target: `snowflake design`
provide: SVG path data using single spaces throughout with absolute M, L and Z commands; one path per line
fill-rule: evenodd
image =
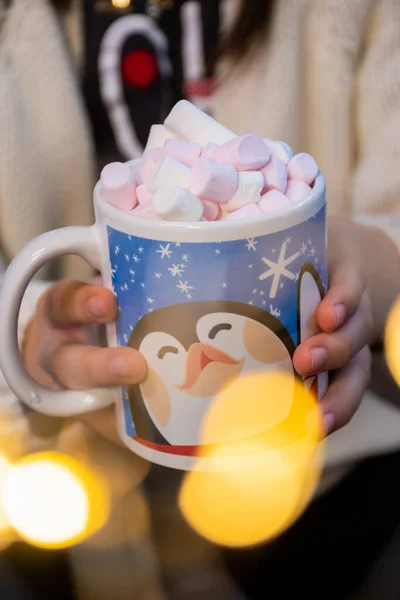
M 130 331 L 132 332 L 134 328 L 132 324 L 130 324 L 129 327 Z
M 252 306 L 254 304 L 253 300 L 251 300 L 247 303 Z
M 148 309 L 148 313 L 154 312 L 152 311 L 155 310 L 151 307 L 149 308 Z
M 285 258 L 287 242 L 283 242 L 278 259 L 276 263 L 265 257 L 262 257 L 262 261 L 270 268 L 258 277 L 261 281 L 273 276 L 273 279 L 269 296 L 271 298 L 275 298 L 276 296 L 281 277 L 286 277 L 291 280 L 296 276 L 286 268 L 290 264 L 300 256 L 300 252 L 297 252 L 289 257 Z
M 270 306 L 270 314 L 275 317 L 278 318 L 282 317 L 281 316 L 281 310 L 277 308 L 274 308 L 271 303 Z
M 215 252 L 218 256 L 219 255 L 221 254 L 221 250 L 217 249 L 216 248 Z
M 252 292 L 254 294 L 256 294 L 258 290 L 256 289 L 258 288 L 254 288 Z
M 138 253 L 141 254 L 145 253 L 144 252 L 144 249 L 141 245 L 138 249 Z
M 189 258 L 189 255 L 188 254 L 184 254 L 183 256 L 182 254 L 182 259 L 184 262 L 188 262 Z
M 316 254 L 316 248 L 313 246 L 311 246 L 311 248 L 308 254 L 309 257 L 314 257 Z
M 155 300 L 150 296 L 149 295 L 146 299 L 148 303 L 152 305 L 153 303 L 154 305 Z
M 120 252 L 120 246 L 118 245 L 116 245 L 114 251 L 114 252 L 117 257 Z
M 127 342 L 128 344 L 128 335 L 126 334 L 125 333 L 123 337 L 126 344 Z
M 246 247 L 249 252 L 251 250 L 256 251 L 256 246 L 258 242 L 258 241 L 255 240 L 255 238 L 247 238 L 247 242 Z
M 145 286 L 145 285 L 142 281 L 140 284 L 143 289 Z
M 135 271 L 131 269 L 129 269 L 129 273 L 133 276 L 135 276 Z
M 305 254 L 307 250 L 307 246 L 303 240 L 301 247 L 300 248 L 300 253 L 301 255 L 305 255 Z
M 181 246 L 181 243 L 180 242 L 176 242 L 175 244 L 175 248 L 176 246 L 177 248 Z
M 136 254 L 132 255 L 132 258 L 136 264 L 137 263 L 140 262 L 140 258 L 136 255 L 134 255 Z
M 225 283 L 226 282 L 222 283 L 222 288 L 226 289 L 227 288 L 227 284 Z
M 260 292 L 261 297 L 262 296 L 266 295 L 265 294 L 265 293 L 262 289 Z
M 250 269 L 254 268 L 253 267 L 253 264 L 249 264 L 248 267 Z
M 290 237 L 288 237 L 285 239 L 285 243 L 288 244 L 292 241 L 292 237 L 288 236 Z
M 157 279 L 161 279 L 162 275 L 163 274 L 156 272 L 158 273 L 154 273 L 154 277 Z
M 124 254 L 126 255 L 124 256 L 126 261 L 129 262 L 130 260 L 130 256 L 128 254 Z
M 298 271 L 295 272 L 294 281 L 298 282 L 297 281 L 299 280 L 300 272 Z
M 189 290 L 193 290 L 194 289 L 193 287 L 189 285 L 187 281 L 183 282 L 182 280 L 179 280 L 179 284 L 177 284 L 177 288 L 183 293 L 185 294 L 189 294 Z
M 272 254 L 275 254 L 276 253 L 276 249 L 274 247 L 271 251 Z
M 156 251 L 156 252 L 160 254 L 160 258 L 162 259 L 166 256 L 169 259 L 172 253 L 172 249 L 171 251 L 170 248 L 171 244 L 169 243 L 164 246 L 161 243 L 160 245 L 160 249 Z
M 182 273 L 184 269 L 184 265 L 177 265 L 173 264 L 172 268 L 168 268 L 168 269 L 174 278 L 176 276 L 181 277 Z

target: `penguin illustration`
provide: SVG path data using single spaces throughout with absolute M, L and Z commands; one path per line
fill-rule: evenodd
M 128 397 L 138 440 L 158 449 L 169 446 L 189 449 L 196 446 L 203 418 L 217 394 L 245 374 L 257 371 L 284 372 L 292 378 L 294 391 L 296 374 L 292 362 L 295 345 L 289 333 L 279 320 L 261 308 L 242 303 L 221 300 L 217 301 L 202 301 L 165 307 L 147 314 L 139 321 L 132 333 L 129 345 L 142 353 L 148 363 L 148 375 L 141 384 L 128 386 Z M 299 278 L 298 309 L 299 341 L 315 333 L 315 308 L 323 295 L 323 288 L 317 272 L 311 265 L 302 268 Z M 305 379 L 304 385 L 317 391 L 319 384 L 317 377 Z M 283 420 L 290 414 L 292 398 L 288 398 L 288 404 L 278 413 Z M 262 433 L 263 424 L 259 423 L 260 430 L 251 431 L 255 435 Z M 217 439 L 208 443 L 221 443 L 234 441 Z M 271 427 L 280 425 L 271 422 Z

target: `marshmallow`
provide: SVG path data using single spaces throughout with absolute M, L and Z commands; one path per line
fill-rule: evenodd
M 204 217 L 209 221 L 213 221 L 218 220 L 219 215 L 220 211 L 220 205 L 217 203 L 210 200 L 208 200 L 202 199 L 204 210 Z
M 293 203 L 299 203 L 306 199 L 312 194 L 312 190 L 310 186 L 303 181 L 299 180 L 293 180 L 289 180 L 285 194 Z
M 288 179 L 297 179 L 301 180 L 310 185 L 314 182 L 318 174 L 319 169 L 316 162 L 312 156 L 306 153 L 299 153 L 294 156 L 289 162 L 287 167 Z
M 140 205 L 135 208 L 130 214 L 131 214 L 138 217 L 152 219 L 157 220 L 161 220 L 161 217 L 155 213 L 153 209 L 152 204 L 147 204 L 149 205 Z
M 204 146 L 201 152 L 201 156 L 206 158 L 210 158 L 211 159 L 216 160 L 216 155 L 220 147 L 219 145 L 211 142 Z
M 234 212 L 229 214 L 226 218 L 226 220 L 230 220 L 243 219 L 251 217 L 259 217 L 263 214 L 259 207 L 255 204 L 250 204 L 252 205 L 245 206 Z
M 248 171 L 261 169 L 266 166 L 270 159 L 270 153 L 266 145 L 263 140 L 254 135 L 243 135 L 232 140 L 224 144 L 217 150 L 215 160 L 235 166 L 238 171 Z
M 168 116 L 165 120 L 164 125 L 173 132 L 175 136 L 203 146 L 211 142 L 218 144 L 223 144 L 235 138 L 235 134 L 189 102 L 185 100 L 180 100 L 174 107 Z
M 238 188 L 233 197 L 223 205 L 224 211 L 231 212 L 241 208 L 246 205 L 257 203 L 260 199 L 262 191 L 264 187 L 264 178 L 262 173 L 258 171 L 250 171 L 248 172 L 240 172 L 238 175 Z
M 195 161 L 190 173 L 189 190 L 198 197 L 219 202 L 225 202 L 231 199 L 235 193 L 238 187 L 238 174 L 235 168 L 231 165 L 221 163 L 205 158 L 200 158 Z
M 178 221 L 185 221 L 196 222 L 200 220 L 203 215 L 203 205 L 200 199 L 183 188 L 173 185 L 166 185 L 156 191 L 153 200 L 153 208 L 155 213 L 165 220 Z
M 186 165 L 186 166 L 191 167 L 196 159 L 199 158 L 202 148 L 200 145 L 189 142 L 185 142 L 176 140 L 167 140 L 164 147 L 163 155 L 172 157 Z
M 270 162 L 261 171 L 262 175 L 263 173 L 265 183 L 263 193 L 267 192 L 273 189 L 275 189 L 283 193 L 285 192 L 287 184 L 287 172 L 286 167 L 283 161 L 272 154 Z
M 151 193 L 155 193 L 160 188 L 166 185 L 173 185 L 187 189 L 189 185 L 189 180 L 191 173 L 190 169 L 186 166 L 173 158 L 166 156 L 161 159 L 156 166 L 148 183 L 148 188 Z
M 270 152 L 274 155 L 279 158 L 287 165 L 292 157 L 294 156 L 294 153 L 290 146 L 284 142 L 271 140 L 272 139 L 264 139 L 263 141 L 267 146 Z
M 111 163 L 104 167 L 101 173 L 101 187 L 103 195 L 105 201 L 124 212 L 129 212 L 136 206 L 137 202 L 134 179 L 132 172 L 126 164 L 116 162 Z
M 263 212 L 273 212 L 284 209 L 290 206 L 293 206 L 293 203 L 282 192 L 273 189 L 268 192 L 263 196 L 258 204 L 259 209 Z
M 161 158 L 163 153 L 162 149 L 158 148 L 153 148 L 143 155 L 142 159 L 137 169 L 136 173 L 137 183 L 141 185 L 148 182 L 152 175 L 157 163 Z
M 153 194 L 149 191 L 147 184 L 141 184 L 143 185 L 139 185 L 136 189 L 136 193 L 139 204 L 140 205 L 142 206 L 151 204 L 153 198 Z
M 167 140 L 172 139 L 176 139 L 172 132 L 167 129 L 164 125 L 153 125 L 150 130 L 150 131 L 146 146 L 144 150 L 144 153 L 154 148 L 163 148 Z

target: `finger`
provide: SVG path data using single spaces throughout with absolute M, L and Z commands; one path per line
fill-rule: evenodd
M 373 334 L 373 322 L 371 309 L 368 296 L 364 294 L 358 310 L 348 323 L 333 333 L 320 333 L 303 342 L 297 349 L 293 357 L 294 365 L 299 374 L 303 375 L 334 370 L 341 368 L 365 346 L 370 342 Z
M 67 326 L 72 324 L 87 323 L 104 323 L 113 321 L 117 315 L 117 306 L 115 297 L 112 292 L 101 286 L 87 284 L 77 281 L 67 280 L 59 283 L 52 287 L 47 293 L 44 298 L 42 307 L 47 311 L 50 316 L 52 321 L 58 326 Z
M 317 324 L 324 332 L 332 332 L 349 320 L 356 312 L 366 288 L 366 281 L 360 270 L 355 267 L 343 265 L 336 268 L 333 266 L 333 272 L 327 294 L 321 302 L 317 310 Z
M 357 410 L 361 402 L 364 393 L 370 381 L 371 363 L 371 354 L 369 349 L 366 345 L 352 360 L 347 366 L 336 373 L 328 390 L 321 402 L 320 407 L 324 416 L 327 435 L 341 428 L 349 422 Z
M 79 344 L 64 344 L 55 351 L 52 358 L 51 366 L 52 372 L 57 380 L 64 386 L 70 389 L 78 390 L 96 387 L 107 387 L 133 384 L 143 380 L 147 371 L 147 366 L 144 357 L 137 351 L 131 348 L 119 348 L 115 349 L 101 348 Z

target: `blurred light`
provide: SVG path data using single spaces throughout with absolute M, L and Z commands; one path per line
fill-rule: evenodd
M 386 359 L 391 372 L 396 382 L 400 387 L 400 298 L 393 307 L 389 315 L 385 330 L 385 349 Z
M 108 497 L 100 480 L 82 464 L 65 455 L 54 453 L 41 453 L 24 458 L 17 462 L 9 471 L 2 490 L 2 505 L 8 520 L 21 537 L 35 545 L 47 548 L 56 548 L 65 547 L 81 541 L 104 524 L 108 511 Z
M 6 478 L 10 468 L 10 464 L 6 457 L 0 454 L 0 495 L 3 489 L 5 478 Z M 1 545 L 1 541 L 5 533 L 9 531 L 10 527 L 8 520 L 0 503 L 0 547 Z
M 114 7 L 123 9 L 129 7 L 131 3 L 131 0 L 111 0 Z
M 208 450 L 199 458 L 196 469 L 186 474 L 180 491 L 179 504 L 186 519 L 195 530 L 209 540 L 225 546 L 250 546 L 273 538 L 292 525 L 308 504 L 318 482 L 322 464 L 322 424 L 316 400 L 311 392 L 307 392 L 301 382 L 284 373 L 254 373 L 243 379 L 240 384 L 227 389 L 216 399 L 207 416 L 204 428 L 202 441 L 215 440 L 218 429 L 223 440 L 237 440 L 223 445 L 210 445 Z

